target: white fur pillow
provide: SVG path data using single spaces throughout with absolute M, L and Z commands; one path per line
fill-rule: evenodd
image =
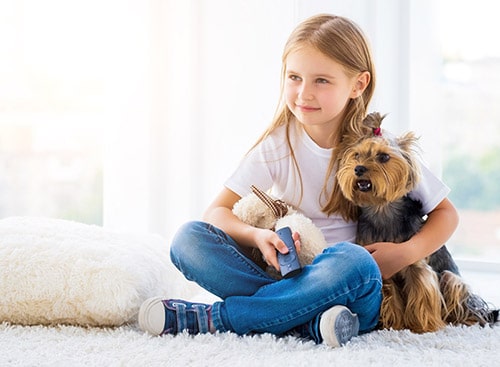
M 63 220 L 31 217 L 12 217 L 0 220 L 0 321 L 27 325 L 40 324 L 68 324 L 90 326 L 115 326 L 134 321 L 141 303 L 149 297 L 167 294 L 172 267 L 168 256 L 168 245 L 160 236 L 148 234 L 143 236 L 112 232 L 101 227 Z

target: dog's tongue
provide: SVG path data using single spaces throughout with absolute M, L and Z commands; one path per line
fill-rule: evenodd
M 372 181 L 366 180 L 358 180 L 357 182 L 357 186 L 359 190 L 363 192 L 370 191 L 372 187 L 371 182 Z

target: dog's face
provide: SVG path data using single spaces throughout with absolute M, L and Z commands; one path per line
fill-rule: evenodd
M 375 136 L 362 139 L 346 150 L 341 160 L 337 174 L 337 179 L 344 196 L 356 205 L 361 207 L 372 206 L 380 206 L 397 200 L 404 196 L 414 188 L 418 180 L 419 174 L 418 166 L 413 158 L 416 139 L 412 133 L 408 133 L 402 137 L 391 140 L 379 136 Z

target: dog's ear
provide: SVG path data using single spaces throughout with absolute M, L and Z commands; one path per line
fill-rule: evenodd
M 396 143 L 400 148 L 402 151 L 410 153 L 416 153 L 418 146 L 417 147 L 417 142 L 419 138 L 412 132 L 408 132 L 403 135 L 395 139 Z
M 420 178 L 420 167 L 416 159 L 416 155 L 418 151 L 418 146 L 417 144 L 418 138 L 413 132 L 409 132 L 395 139 L 396 144 L 399 146 L 404 158 L 410 166 L 409 175 L 407 185 L 407 189 L 411 190 L 415 187 L 418 182 Z

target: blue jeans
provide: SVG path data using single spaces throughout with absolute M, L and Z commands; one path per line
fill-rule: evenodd
M 261 333 L 266 332 L 281 335 L 305 324 L 319 314 L 336 305 L 344 305 L 359 316 L 360 333 L 371 331 L 377 324 L 382 295 L 381 291 L 382 281 L 379 269 L 373 258 L 363 247 L 347 242 L 343 242 L 327 248 L 315 258 L 312 264 L 304 267 L 302 272 L 293 278 L 278 280 L 273 279 L 250 259 L 242 253 L 240 246 L 223 231 L 207 223 L 201 222 L 189 222 L 181 227 L 173 240 L 170 253 L 172 261 L 188 280 L 194 281 L 223 300 L 214 304 L 212 310 L 212 318 L 215 328 L 221 332 L 229 331 L 242 335 L 254 332 Z

